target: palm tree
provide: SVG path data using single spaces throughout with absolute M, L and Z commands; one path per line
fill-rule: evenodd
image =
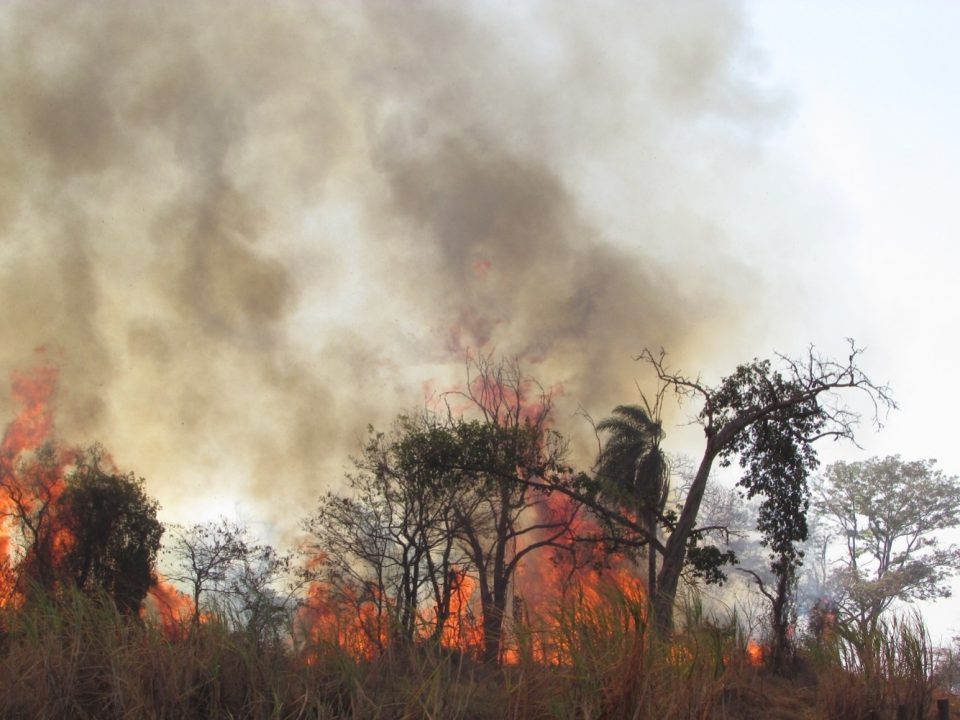
M 651 541 L 656 537 L 658 522 L 662 514 L 669 491 L 669 469 L 667 458 L 659 446 L 664 434 L 659 417 L 660 395 L 652 408 L 644 399 L 645 407 L 634 405 L 622 405 L 615 408 L 611 416 L 598 423 L 595 430 L 607 436 L 599 455 L 596 469 L 597 478 L 614 501 L 632 508 Z M 656 594 L 657 563 L 655 546 L 648 541 L 648 596 L 651 602 Z

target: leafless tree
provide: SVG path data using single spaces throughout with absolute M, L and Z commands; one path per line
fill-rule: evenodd
M 215 521 L 170 527 L 169 534 L 172 540 L 165 553 L 171 558 L 172 568 L 168 576 L 170 580 L 186 585 L 190 590 L 194 608 L 193 623 L 199 624 L 204 594 L 220 594 L 229 592 L 229 581 L 260 548 L 250 539 L 248 527 L 223 517 Z

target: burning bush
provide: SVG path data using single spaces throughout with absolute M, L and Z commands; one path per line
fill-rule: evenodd
M 22 409 L 8 427 L 0 447 L 0 509 L 4 523 L 0 527 L 0 552 L 4 565 L 0 601 L 21 604 L 40 594 L 56 596 L 69 587 L 92 593 L 104 592 L 124 614 L 136 613 L 154 580 L 154 565 L 164 528 L 156 518 L 158 504 L 144 492 L 142 479 L 116 471 L 100 446 L 84 451 L 58 446 L 54 440 L 51 402 L 56 390 L 57 372 L 50 368 L 42 368 L 14 377 L 14 397 Z

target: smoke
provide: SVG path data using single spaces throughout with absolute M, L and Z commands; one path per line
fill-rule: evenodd
M 69 442 L 103 441 L 120 464 L 146 476 L 149 488 L 171 514 L 252 501 L 271 519 L 291 518 L 339 478 L 367 423 L 385 424 L 397 411 L 422 402 L 425 381 L 441 388 L 460 379 L 466 349 L 519 355 L 544 383 L 562 387 L 564 413 L 581 405 L 598 414 L 635 399 L 636 354 L 645 346 L 667 347 L 690 368 L 720 348 L 729 348 L 764 301 L 767 286 L 749 256 L 764 250 L 729 238 L 734 206 L 780 109 L 755 87 L 744 23 L 734 8 L 716 3 L 655 4 L 251 3 L 63 2 L 7 2 L 0 11 L 0 132 L 5 150 L 0 157 L 0 376 L 38 362 L 37 348 L 62 367 L 59 428 Z

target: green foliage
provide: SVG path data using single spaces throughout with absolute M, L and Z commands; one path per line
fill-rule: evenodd
M 744 427 L 719 453 L 721 466 L 729 465 L 736 456 L 743 471 L 738 484 L 745 489 L 749 498 L 761 496 L 757 525 L 765 545 L 770 546 L 773 569 L 780 574 L 800 564 L 802 557 L 797 545 L 807 538 L 806 514 L 809 504 L 808 475 L 819 465 L 813 441 L 820 436 L 828 419 L 827 412 L 814 396 L 804 397 L 805 387 L 800 380 L 773 369 L 769 360 L 762 360 L 739 366 L 734 374 L 726 378 L 713 396 L 711 408 L 718 428 L 755 407 L 773 407 L 771 411 Z
M 954 546 L 942 547 L 937 533 L 960 525 L 960 481 L 936 468 L 935 460 L 903 461 L 898 455 L 852 463 L 836 463 L 828 467 L 819 485 L 816 507 L 846 544 L 842 569 L 833 579 L 839 585 L 841 608 L 869 626 L 896 600 L 908 601 L 950 596 L 951 589 L 948 580 L 960 567 L 960 550 Z
M 80 460 L 57 501 L 57 517 L 72 538 L 60 559 L 61 571 L 78 589 L 86 591 L 103 590 L 123 613 L 136 613 L 154 580 L 154 568 L 164 528 L 157 518 L 158 503 L 146 494 L 142 480 L 131 474 L 124 475 L 108 472 L 103 469 L 99 452 L 95 448 Z
M 734 550 L 724 550 L 714 545 L 700 545 L 700 535 L 694 533 L 690 540 L 690 544 L 687 550 L 687 562 L 693 577 L 711 585 L 723 585 L 727 578 L 723 570 L 724 566 L 737 564 L 738 560 Z
M 354 471 L 347 476 L 348 493 L 328 493 L 321 497 L 317 511 L 303 525 L 312 538 L 313 550 L 324 558 L 317 571 L 342 602 L 358 613 L 365 607 L 369 637 L 379 647 L 387 639 L 411 641 L 423 631 L 437 639 L 450 612 L 452 593 L 470 562 L 457 543 L 464 506 L 461 499 L 474 483 L 464 482 L 469 473 L 461 468 L 472 463 L 471 453 L 483 456 L 477 438 L 488 438 L 471 424 L 441 425 L 426 415 L 400 416 L 389 433 L 377 432 L 371 427 L 360 455 L 353 459 Z M 428 604 L 433 604 L 433 613 L 420 612 Z
M 661 424 L 653 419 L 645 408 L 634 405 L 615 407 L 613 415 L 597 423 L 596 430 L 607 437 L 597 461 L 596 476 L 603 485 L 607 494 L 624 505 L 642 510 L 651 509 L 659 515 L 665 505 L 669 488 L 669 466 L 659 443 L 663 436 Z

